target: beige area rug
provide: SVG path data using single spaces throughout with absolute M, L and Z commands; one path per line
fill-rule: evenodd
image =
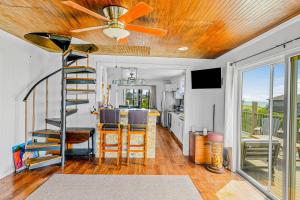
M 232 180 L 234 181 L 231 181 L 227 184 L 222 189 L 217 192 L 217 197 L 221 200 L 264 200 L 267 198 L 262 194 L 255 188 L 247 182 L 245 181 L 238 181 Z
M 199 193 L 188 176 L 163 176 L 129 175 L 75 175 L 55 174 L 39 188 L 26 199 L 31 200 L 65 200 L 63 199 L 72 200 L 108 200 L 198 200 L 202 199 Z

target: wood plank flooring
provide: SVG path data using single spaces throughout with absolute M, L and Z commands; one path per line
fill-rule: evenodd
M 56 173 L 75 174 L 129 174 L 152 175 L 189 175 L 202 196 L 204 200 L 208 199 L 210 200 L 217 199 L 216 193 L 232 180 L 243 180 L 237 175 L 230 172 L 221 175 L 208 172 L 203 166 L 194 164 L 187 158 L 182 155 L 182 151 L 166 129 L 157 126 L 156 159 L 149 159 L 148 164 L 145 168 L 142 164 L 142 159 L 131 160 L 132 165 L 126 166 L 125 163 L 125 158 L 121 166 L 117 167 L 114 159 L 110 160 L 106 159 L 104 164 L 98 167 L 98 161 L 97 159 L 90 161 L 86 159 L 76 159 L 68 160 L 63 170 L 58 166 L 53 166 L 31 171 L 26 171 L 18 175 L 13 174 L 0 180 L 0 199 L 24 199 L 29 195 L 48 179 L 51 175 Z

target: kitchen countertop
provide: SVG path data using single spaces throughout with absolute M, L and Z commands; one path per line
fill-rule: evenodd
M 157 117 L 160 116 L 160 112 L 158 110 L 154 109 L 148 109 L 149 113 L 149 116 L 151 117 L 155 116 L 153 117 Z M 128 110 L 132 110 L 130 109 L 120 109 L 120 115 L 123 116 L 128 116 Z M 131 109 L 134 110 L 136 109 Z
M 149 116 L 152 117 L 156 117 L 160 116 L 160 112 L 158 110 L 154 109 L 148 109 L 149 113 Z M 120 115 L 121 117 L 128 116 L 128 110 L 131 110 L 129 109 L 120 109 Z M 98 115 L 99 115 L 99 112 L 97 111 L 96 111 L 91 114 Z

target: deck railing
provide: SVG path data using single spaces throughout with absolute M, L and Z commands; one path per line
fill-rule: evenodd
M 242 120 L 241 127 L 243 132 L 246 132 L 251 134 L 256 132 L 259 127 L 262 127 L 262 123 L 263 119 L 268 118 L 269 118 L 269 115 L 267 114 L 257 113 L 249 111 L 242 111 Z M 280 122 L 280 128 L 278 129 L 282 129 L 284 124 L 283 125 L 284 121 L 283 115 L 274 114 L 273 117 L 274 118 L 279 120 Z M 300 118 L 297 118 L 298 129 L 299 128 L 300 130 Z M 299 141 L 300 139 L 299 132 L 297 140 Z M 278 137 L 281 137 L 279 134 Z

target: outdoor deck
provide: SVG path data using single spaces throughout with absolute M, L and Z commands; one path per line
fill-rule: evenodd
M 274 179 L 271 186 L 271 190 L 277 197 L 281 197 L 283 193 L 282 194 L 283 184 L 283 178 L 284 180 L 282 168 L 283 164 L 283 153 L 284 152 L 280 151 L 279 155 L 275 169 L 274 175 Z M 245 169 L 244 172 L 245 172 L 260 183 L 261 184 L 265 186 L 267 186 L 268 182 L 268 168 L 256 169 L 255 168 L 255 166 L 259 166 L 263 165 L 267 166 L 267 163 L 263 161 L 257 161 L 251 161 L 251 163 L 254 167 L 254 168 L 250 169 Z M 297 171 L 296 184 L 296 188 L 300 188 L 300 158 L 298 157 L 297 156 L 298 161 L 295 163 L 297 163 L 296 167 Z M 296 199 L 300 199 L 300 190 L 296 190 Z
M 251 149 L 251 142 L 256 140 L 255 144 L 259 146 L 253 147 L 260 149 L 255 152 L 256 154 L 252 160 L 243 159 L 245 160 L 244 166 L 248 167 L 242 170 L 256 180 L 264 186 L 268 186 L 268 160 L 266 159 L 268 156 L 268 152 L 260 150 L 268 148 L 268 144 L 263 143 L 269 140 L 269 134 L 263 133 L 267 131 L 263 129 L 263 120 L 269 118 L 269 115 L 255 112 L 247 111 L 242 111 L 242 121 L 241 134 L 242 138 L 241 140 L 242 144 L 248 140 L 251 152 L 255 149 Z M 272 140 L 276 143 L 280 143 L 279 153 L 276 157 L 276 163 L 274 166 L 274 170 L 272 183 L 271 188 L 272 193 L 278 197 L 282 197 L 283 183 L 283 167 L 284 165 L 283 160 L 284 156 L 283 151 L 283 140 L 284 136 L 283 125 L 283 115 L 277 115 L 272 116 L 276 120 L 278 124 L 277 128 L 272 135 Z M 296 181 L 296 188 L 300 188 L 300 159 L 298 151 L 300 151 L 300 129 L 297 133 L 297 150 L 296 148 L 297 153 L 296 170 L 297 170 Z M 300 190 L 296 190 L 296 199 L 300 199 Z M 300 117 L 298 120 L 298 127 L 300 128 Z M 260 143 L 265 145 L 260 146 Z

